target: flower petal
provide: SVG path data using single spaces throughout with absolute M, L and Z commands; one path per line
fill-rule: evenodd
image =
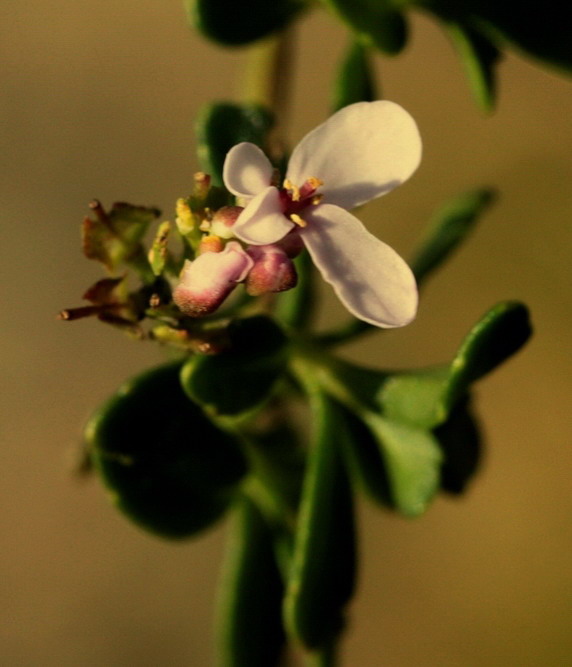
M 236 145 L 227 153 L 223 168 L 223 181 L 228 190 L 238 197 L 250 198 L 255 196 L 270 185 L 272 178 L 273 168 L 269 160 L 260 148 L 254 144 L 247 142 L 243 142 Z
M 409 178 L 419 164 L 421 156 L 421 141 L 415 121 L 404 109 L 395 103 L 385 101 L 361 102 L 343 108 L 318 127 L 305 136 L 293 151 L 288 167 L 287 178 L 300 187 L 310 177 L 321 179 L 325 183 L 320 189 L 328 203 L 351 209 L 386 193 Z
M 393 249 L 368 232 L 359 220 L 340 207 L 324 204 L 316 207 L 306 219 L 309 224 L 300 233 L 305 244 L 324 279 L 332 285 L 337 295 L 348 310 L 358 318 L 379 327 L 390 328 L 404 326 L 413 320 L 417 312 L 418 294 L 414 276 L 407 264 Z
M 274 243 L 282 239 L 295 225 L 282 212 L 279 193 L 276 187 L 270 186 L 250 201 L 246 207 L 237 219 L 232 228 L 234 235 L 243 242 L 254 245 L 265 245 Z

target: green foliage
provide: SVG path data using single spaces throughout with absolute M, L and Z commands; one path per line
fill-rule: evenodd
M 445 421 L 457 402 L 468 390 L 471 384 L 491 371 L 520 349 L 532 334 L 527 308 L 522 303 L 509 301 L 500 303 L 488 311 L 467 335 L 451 363 L 447 365 L 416 372 L 408 372 L 395 375 L 383 383 L 376 398 L 385 415 L 391 419 L 426 428 L 434 428 Z
M 251 0 L 241 3 L 231 0 L 185 0 L 185 6 L 189 22 L 206 37 L 227 46 L 234 46 L 243 45 L 268 36 L 276 31 L 284 28 L 304 7 L 306 3 L 302 0 Z
M 218 355 L 199 355 L 191 357 L 181 370 L 181 382 L 184 390 L 191 399 L 213 414 L 222 415 L 236 415 L 254 408 L 269 397 L 273 386 L 285 370 L 287 359 L 287 340 L 282 330 L 269 318 L 262 316 L 257 316 L 233 322 L 229 327 L 228 332 L 229 341 L 227 348 Z
M 398 4 L 389 0 L 321 0 L 327 5 L 357 34 L 359 39 L 368 46 L 372 46 L 388 54 L 397 54 L 405 45 L 407 38 L 407 24 Z
M 219 654 L 217 664 L 221 667 L 265 667 L 276 665 L 286 641 L 281 621 L 281 609 L 283 593 L 282 579 L 276 564 L 274 549 L 274 535 L 255 504 L 247 498 L 241 498 L 236 507 L 231 536 L 232 549 L 228 553 L 224 566 L 219 605 L 219 619 L 217 650 Z
M 234 497 L 236 487 L 246 472 L 245 460 L 232 437 L 215 427 L 204 415 L 201 409 L 187 398 L 181 389 L 179 381 L 180 363 L 173 363 L 151 370 L 126 383 L 89 421 L 85 433 L 92 459 L 115 504 L 131 519 L 143 527 L 164 537 L 173 538 L 189 537 L 212 524 L 225 512 Z
M 374 79 L 367 48 L 357 41 L 352 41 L 340 64 L 334 84 L 332 106 L 332 110 L 336 111 L 347 105 L 362 101 L 374 101 L 377 97 Z
M 222 169 L 227 152 L 235 145 L 241 142 L 251 142 L 265 149 L 268 133 L 274 122 L 271 113 L 260 106 L 254 104 L 212 103 L 203 108 L 196 122 L 197 150 L 202 169 L 211 176 L 215 185 L 222 185 Z
M 337 406 L 320 391 L 312 395 L 313 440 L 309 454 L 295 536 L 292 560 L 284 603 L 284 616 L 287 629 L 292 636 L 309 648 L 321 648 L 328 645 L 343 627 L 343 607 L 352 595 L 355 582 L 355 534 L 352 493 L 343 464 L 340 448 L 343 426 L 338 417 Z
M 447 202 L 433 217 L 410 263 L 418 283 L 422 283 L 430 274 L 449 258 L 453 251 L 465 240 L 481 216 L 494 201 L 495 195 L 494 191 L 488 188 L 478 188 L 464 193 Z
M 448 31 L 462 61 L 474 98 L 486 113 L 494 108 L 496 93 L 496 66 L 501 56 L 501 52 L 487 36 L 470 25 L 454 22 L 448 22 L 443 25 Z

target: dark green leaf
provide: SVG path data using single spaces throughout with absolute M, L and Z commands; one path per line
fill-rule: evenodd
M 228 349 L 218 355 L 194 356 L 184 365 L 181 375 L 181 380 L 183 388 L 190 398 L 215 414 L 224 415 L 236 415 L 256 407 L 269 396 L 274 384 L 284 371 L 287 363 L 287 339 L 281 328 L 270 319 L 263 316 L 257 316 L 232 323 L 229 328 L 230 343 Z
M 206 106 L 200 114 L 196 124 L 197 148 L 200 163 L 203 171 L 211 175 L 213 183 L 218 186 L 222 185 L 222 169 L 227 152 L 235 145 L 241 142 L 250 142 L 265 148 L 268 133 L 273 124 L 272 114 L 259 105 L 249 104 L 223 103 L 214 103 Z
M 373 46 L 382 51 L 389 54 L 397 54 L 404 46 L 407 39 L 407 25 L 399 7 L 399 3 L 388 0 L 321 0 L 327 5 L 331 7 L 335 13 L 355 31 L 367 46 Z
M 338 71 L 334 86 L 332 108 L 336 111 L 347 105 L 363 101 L 371 101 L 377 99 L 373 74 L 366 47 L 354 40 L 345 54 Z
M 445 24 L 462 60 L 475 99 L 484 111 L 491 111 L 494 107 L 496 91 L 496 82 L 495 69 L 501 54 L 494 44 L 481 32 L 468 25 L 455 22 Z
M 190 23 L 206 37 L 225 45 L 234 46 L 247 44 L 270 34 L 285 27 L 306 4 L 301 0 L 251 0 L 240 2 L 232 0 L 185 0 L 185 6 Z
M 470 23 L 481 31 L 487 31 L 494 41 L 508 41 L 530 55 L 554 66 L 568 70 L 572 69 L 572 49 L 570 37 L 570 28 L 572 15 L 569 3 L 556 0 L 529 0 L 525 3 L 520 0 L 464 0 L 460 3 L 456 0 L 418 0 L 417 4 L 433 12 L 446 21 L 457 20 Z
M 271 531 L 259 511 L 248 498 L 243 498 L 237 506 L 226 560 L 224 566 L 219 609 L 219 640 L 216 645 L 220 655 L 217 664 L 221 667 L 268 667 L 277 663 L 285 642 L 281 613 L 283 590 L 282 579 L 276 564 Z
M 369 413 L 363 417 L 376 439 L 384 460 L 392 502 L 399 511 L 407 516 L 415 517 L 423 513 L 439 488 L 440 480 L 440 469 L 443 456 L 436 439 L 429 431 L 386 419 L 377 414 Z
M 360 490 L 377 503 L 388 506 L 393 507 L 390 485 L 385 466 L 378 443 L 372 432 L 360 417 L 338 405 L 338 409 L 343 417 L 346 424 L 346 430 L 342 439 L 344 458 L 352 479 L 357 485 Z
M 480 216 L 494 200 L 494 191 L 487 188 L 482 188 L 469 191 L 449 201 L 435 214 L 430 222 L 423 238 L 411 262 L 411 266 L 419 284 L 423 281 L 428 275 L 447 259 L 466 237 L 472 229 Z
M 285 622 L 289 633 L 308 648 L 314 649 L 326 646 L 335 638 L 343 624 L 343 607 L 353 593 L 355 574 L 355 542 L 352 494 L 342 461 L 339 439 L 343 424 L 339 422 L 336 406 L 320 394 L 315 396 L 313 417 L 314 437 L 309 454 L 295 538 L 293 557 L 284 605 Z
M 444 460 L 441 472 L 441 479 L 442 488 L 450 493 L 459 494 L 463 493 L 468 483 L 478 469 L 481 457 L 482 445 L 478 425 L 471 411 L 469 399 L 464 399 L 457 404 L 446 421 L 435 429 L 434 433 L 443 452 Z
M 187 537 L 208 526 L 223 514 L 234 497 L 236 486 L 247 470 L 244 458 L 231 437 L 214 426 L 204 415 L 201 409 L 185 396 L 179 383 L 180 363 L 163 366 L 145 373 L 126 383 L 96 414 L 87 425 L 86 436 L 94 463 L 115 504 L 132 519 L 144 527 L 165 537 L 176 538 Z

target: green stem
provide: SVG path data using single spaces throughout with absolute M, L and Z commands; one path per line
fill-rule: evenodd
M 327 646 L 319 650 L 306 654 L 305 659 L 306 667 L 334 667 L 338 664 L 337 655 L 336 644 L 333 642 Z
M 283 131 L 289 109 L 289 102 L 291 90 L 293 41 L 293 34 L 292 29 L 288 28 L 277 35 L 262 41 L 250 49 L 247 62 L 240 96 L 248 102 L 262 105 L 273 112 L 276 120 L 276 125 Z

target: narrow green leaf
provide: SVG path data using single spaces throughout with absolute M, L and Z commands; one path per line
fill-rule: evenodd
M 400 10 L 399 3 L 388 0 L 321 0 L 324 4 L 328 6 L 346 23 L 358 34 L 361 41 L 368 46 L 372 46 L 388 54 L 397 54 L 405 46 L 407 39 L 407 25 L 405 19 Z
M 267 667 L 277 664 L 285 642 L 281 613 L 283 586 L 281 576 L 276 563 L 272 533 L 256 506 L 247 498 L 242 498 L 236 508 L 225 561 L 218 610 L 218 655 L 217 666 L 222 667 Z
M 502 54 L 496 47 L 482 32 L 469 25 L 455 22 L 450 22 L 445 25 L 460 56 L 466 72 L 471 89 L 476 101 L 485 112 L 489 112 L 494 108 L 496 92 L 496 82 L 495 69 Z
M 353 593 L 355 576 L 355 543 L 352 493 L 342 462 L 339 446 L 339 429 L 344 426 L 338 421 L 336 407 L 323 395 L 316 393 L 313 397 L 314 439 L 311 448 L 304 481 L 292 561 L 284 604 L 284 616 L 288 632 L 309 649 L 327 647 L 341 630 L 343 623 L 343 607 Z
M 245 461 L 234 440 L 211 423 L 200 409 L 185 396 L 179 384 L 180 362 L 151 370 L 126 383 L 89 421 L 85 433 L 92 459 L 114 503 L 130 518 L 143 527 L 164 537 L 177 538 L 189 537 L 212 523 L 224 513 L 234 496 L 236 487 L 246 472 Z
M 377 99 L 373 74 L 367 48 L 357 41 L 352 41 L 340 64 L 334 86 L 333 92 L 332 109 L 336 111 L 347 105 L 363 101 L 371 101 Z
M 392 500 L 398 510 L 407 516 L 413 517 L 421 515 L 426 509 L 439 488 L 440 480 L 440 469 L 443 457 L 437 441 L 431 433 L 411 426 L 386 419 L 377 414 L 369 413 L 364 416 L 365 421 L 376 438 L 385 463 Z
M 480 188 L 462 194 L 447 202 L 432 218 L 410 264 L 418 282 L 422 283 L 432 272 L 442 264 L 470 233 L 478 219 L 494 200 L 495 196 L 494 191 L 488 188 Z
M 250 142 L 265 148 L 268 133 L 274 123 L 271 113 L 260 106 L 252 104 L 214 103 L 203 108 L 196 123 L 197 149 L 201 168 L 212 177 L 212 182 L 219 186 L 223 184 L 222 177 L 222 169 L 227 152 L 235 145 L 241 142 Z
M 444 404 L 451 407 L 471 383 L 476 381 L 494 369 L 519 350 L 526 342 L 532 334 L 529 312 L 525 305 L 516 301 L 506 301 L 498 304 L 489 310 L 472 329 L 464 340 L 451 364 L 451 375 Z
M 184 390 L 190 398 L 215 415 L 236 415 L 256 407 L 269 396 L 273 386 L 285 370 L 288 358 L 287 349 L 287 339 L 281 328 L 270 319 L 262 315 L 232 322 L 228 331 L 230 342 L 227 350 L 217 355 L 198 355 L 191 357 L 183 367 L 181 375 L 181 382 Z
M 306 4 L 301 0 L 251 0 L 240 2 L 232 0 L 185 0 L 185 6 L 189 22 L 206 37 L 227 46 L 234 46 L 243 45 L 259 39 L 285 27 Z

